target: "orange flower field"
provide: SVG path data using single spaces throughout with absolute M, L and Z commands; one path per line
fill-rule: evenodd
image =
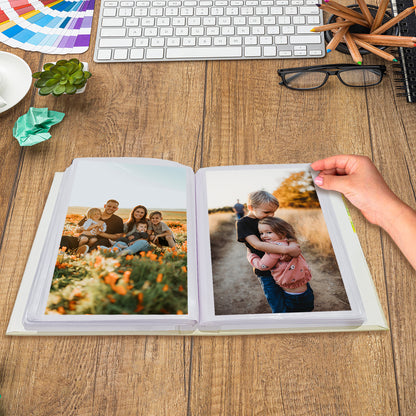
M 94 250 L 83 256 L 78 256 L 63 249 L 58 254 L 45 314 L 187 314 L 187 247 L 186 224 L 176 221 L 166 221 L 174 233 L 177 244 L 177 248 L 156 248 L 152 251 L 135 255 L 120 256 L 109 249 Z M 77 235 L 72 231 L 83 215 L 67 215 L 63 235 Z

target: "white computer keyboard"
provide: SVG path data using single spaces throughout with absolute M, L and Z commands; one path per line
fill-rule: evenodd
M 114 0 L 102 0 L 94 56 L 94 62 L 176 61 L 182 60 L 251 59 L 296 58 L 321 57 L 325 55 L 323 34 L 311 32 L 311 28 L 322 24 L 322 13 L 316 5 L 316 0 L 146 0 L 135 1 Z

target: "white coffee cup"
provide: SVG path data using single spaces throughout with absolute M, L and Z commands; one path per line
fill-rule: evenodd
M 2 73 L 0 69 L 0 108 L 5 107 L 7 104 L 5 100 L 3 99 L 2 94 L 2 90 L 4 86 L 4 75 L 3 77 Z

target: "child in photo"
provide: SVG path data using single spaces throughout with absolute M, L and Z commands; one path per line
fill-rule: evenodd
M 275 281 L 284 291 L 286 312 L 309 312 L 313 310 L 314 306 L 314 295 L 309 283 L 311 279 L 311 272 L 302 254 L 296 257 L 288 258 L 284 255 L 265 252 L 267 253 L 261 258 L 256 254 L 248 251 L 247 257 L 251 265 L 257 269 L 262 270 L 270 270 Z M 291 225 L 282 219 L 275 217 L 267 217 L 259 221 L 258 226 L 261 241 L 267 242 L 281 246 L 293 246 L 297 245 L 297 241 L 295 231 Z
M 267 253 L 272 253 L 285 256 L 283 259 L 290 260 L 291 257 L 297 257 L 300 253 L 299 245 L 295 243 L 288 245 L 277 245 L 272 243 L 261 241 L 258 226 L 259 221 L 267 217 L 273 217 L 279 206 L 278 200 L 271 194 L 265 191 L 256 191 L 249 194 L 247 205 L 249 213 L 237 222 L 237 237 L 238 241 L 244 243 L 251 253 L 255 254 L 261 258 Z M 254 269 L 255 274 L 260 280 L 264 293 L 273 313 L 282 313 L 286 312 L 285 298 L 284 291 L 275 281 L 269 270 Z
M 135 241 L 140 240 L 144 240 L 149 241 L 148 226 L 147 220 L 143 219 L 136 223 L 136 231 L 132 233 L 125 237 L 122 237 L 116 240 L 112 247 L 112 248 L 116 248 L 119 250 L 123 250 L 127 248 L 132 245 Z
M 106 232 L 106 223 L 100 219 L 102 215 L 101 209 L 97 208 L 92 208 L 87 211 L 86 216 L 86 221 L 80 227 L 82 231 L 79 237 L 79 246 L 86 244 L 92 246 L 97 240 L 97 232 Z
M 167 224 L 162 221 L 163 217 L 161 211 L 154 211 L 149 215 L 150 223 L 149 228 L 149 232 L 152 232 L 151 241 L 158 246 L 162 246 L 175 247 L 175 241 L 174 236 L 172 231 Z

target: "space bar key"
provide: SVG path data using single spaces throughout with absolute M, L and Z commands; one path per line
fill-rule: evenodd
M 201 47 L 178 48 L 167 48 L 166 59 L 195 58 L 225 58 L 242 57 L 242 48 L 238 46 L 235 47 L 207 47 L 199 48 Z

